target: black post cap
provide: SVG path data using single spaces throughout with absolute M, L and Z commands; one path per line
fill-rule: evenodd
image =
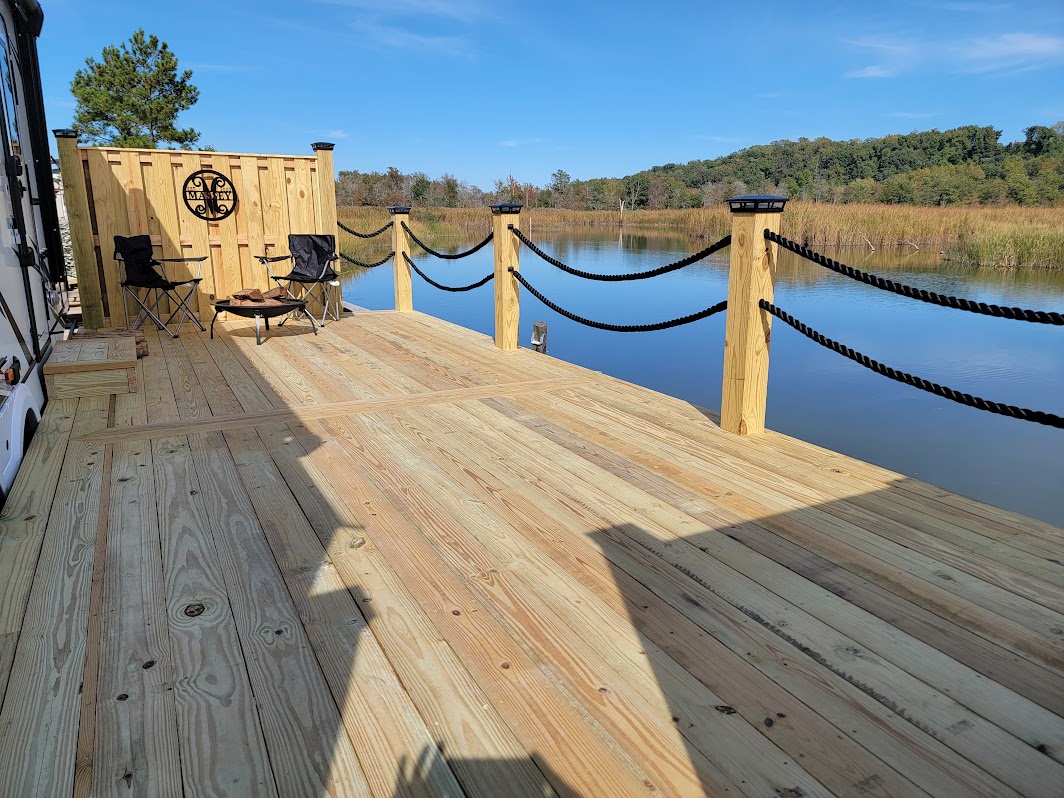
M 335 146 L 335 143 L 325 142 L 315 142 L 311 145 L 313 151 L 324 150 L 333 150 Z
M 410 206 L 396 205 L 387 206 L 387 210 L 393 215 L 398 214 L 408 214 L 412 208 Z
M 497 203 L 490 205 L 491 211 L 493 215 L 508 214 L 519 214 L 523 207 L 522 203 L 516 203 L 512 202 L 508 203 Z
M 76 130 L 70 129 L 53 129 L 53 135 L 57 138 L 77 138 L 79 134 Z
M 746 195 L 727 199 L 732 212 L 746 212 L 779 213 L 783 211 L 787 198 L 770 195 Z

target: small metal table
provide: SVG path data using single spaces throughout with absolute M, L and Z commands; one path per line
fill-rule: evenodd
M 277 303 L 253 303 L 233 305 L 229 299 L 214 302 L 215 314 L 210 326 L 210 336 L 213 340 L 214 325 L 218 315 L 223 312 L 231 313 L 246 318 L 255 317 L 256 344 L 261 346 L 261 335 L 260 324 L 264 319 L 266 330 L 269 330 L 269 319 L 297 311 L 305 310 L 306 303 L 305 299 L 294 299 L 284 300 Z M 312 328 L 315 335 L 317 334 L 317 325 L 310 314 L 304 313 Z

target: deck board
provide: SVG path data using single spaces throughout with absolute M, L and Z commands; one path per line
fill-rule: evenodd
M 243 319 L 219 324 L 215 339 L 189 330 L 176 340 L 148 333 L 150 355 L 138 365 L 141 393 L 54 401 L 0 521 L 0 597 L 0 795 L 209 794 L 329 796 L 801 796 L 1064 796 L 1064 531 L 775 433 L 744 440 L 721 432 L 712 412 L 527 350 L 500 352 L 486 337 L 418 313 L 359 312 L 312 334 L 305 325 L 272 326 L 261 347 Z

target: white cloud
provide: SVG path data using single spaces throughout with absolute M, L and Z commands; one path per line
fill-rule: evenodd
M 873 54 L 877 63 L 844 73 L 846 78 L 888 78 L 904 74 L 931 70 L 964 74 L 1015 73 L 1044 68 L 1064 61 L 1064 37 L 1025 32 L 1011 32 L 992 35 L 938 40 L 924 37 L 872 36 L 846 40 L 844 44 Z
M 975 13 L 984 14 L 1005 12 L 1014 8 L 1014 3 L 974 2 L 947 2 L 943 3 L 934 4 L 933 7 L 941 10 L 960 13 Z
M 350 8 L 374 13 L 380 16 L 428 16 L 449 18 L 469 22 L 483 18 L 489 9 L 488 5 L 480 0 L 316 0 L 320 3 Z
M 892 77 L 897 74 L 897 70 L 877 65 L 871 65 L 862 69 L 849 72 L 844 75 L 849 78 L 883 78 Z
M 1016 32 L 1000 34 L 992 37 L 982 37 L 951 46 L 951 51 L 961 66 L 961 71 L 979 73 L 1027 71 L 1040 68 L 1064 60 L 1064 37 Z
M 471 57 L 473 53 L 468 41 L 463 36 L 431 35 L 421 34 L 404 28 L 391 25 L 366 22 L 358 22 L 353 26 L 363 35 L 379 46 L 391 49 L 414 50 L 450 56 Z
M 498 142 L 498 146 L 506 148 L 516 148 L 525 146 L 542 144 L 546 141 L 542 138 L 531 138 L 527 139 L 508 139 Z
M 856 39 L 845 40 L 844 43 L 861 49 L 871 50 L 880 53 L 886 58 L 899 58 L 912 56 L 919 46 L 914 39 L 883 36 L 867 36 Z

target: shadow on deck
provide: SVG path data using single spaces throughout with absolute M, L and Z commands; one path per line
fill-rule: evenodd
M 140 394 L 52 403 L 38 447 L 0 519 L 0 555 L 7 554 L 0 634 L 0 794 L 499 796 L 745 795 L 752 796 L 1053 796 L 1064 782 L 1064 547 L 1061 531 L 776 435 L 754 442 L 728 437 L 690 406 L 548 358 L 495 351 L 479 337 L 425 316 L 373 313 L 332 324 L 315 339 L 299 330 L 276 331 L 257 349 L 251 328 L 236 323 L 214 342 L 192 333 L 175 342 L 153 338 Z

